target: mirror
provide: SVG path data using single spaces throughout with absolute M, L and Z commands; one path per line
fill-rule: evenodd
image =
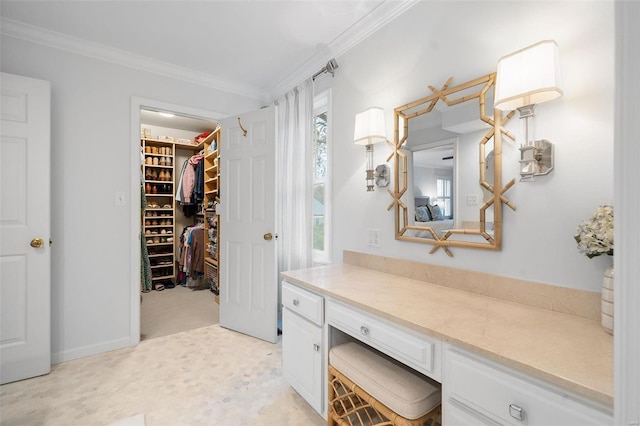
M 502 204 L 516 210 L 504 193 L 515 183 L 515 179 L 502 186 L 502 135 L 514 140 L 514 136 L 504 128 L 504 124 L 513 117 L 514 111 L 503 117 L 501 111 L 492 108 L 495 72 L 459 85 L 451 86 L 453 78 L 449 79 L 440 90 L 430 86 L 431 94 L 395 109 L 394 118 L 395 137 L 393 151 L 390 157 L 393 163 L 394 187 L 388 191 L 394 199 L 389 208 L 395 211 L 395 239 L 434 245 L 431 254 L 441 248 L 452 257 L 451 247 L 465 247 L 500 250 L 502 237 Z

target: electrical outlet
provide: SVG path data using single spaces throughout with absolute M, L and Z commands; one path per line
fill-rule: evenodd
M 380 246 L 380 233 L 379 229 L 369 229 L 367 230 L 368 234 L 368 245 L 372 247 L 376 247 L 379 248 Z
M 470 206 L 477 206 L 478 204 L 478 196 L 476 195 L 468 195 L 467 198 L 467 205 Z

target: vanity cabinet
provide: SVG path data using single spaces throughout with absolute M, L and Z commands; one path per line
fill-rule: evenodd
M 326 342 L 324 330 L 324 301 L 323 297 L 286 282 L 282 283 L 282 303 L 283 307 L 282 316 L 283 323 L 282 348 L 283 375 L 288 382 L 319 414 L 323 415 L 326 385 L 325 380 L 325 364 Z
M 613 424 L 612 413 L 603 408 L 560 389 L 532 378 L 501 365 L 467 352 L 455 346 L 447 344 L 444 349 L 443 412 L 443 424 L 450 426 L 475 424 L 480 425 L 519 425 L 536 426 L 561 425 L 565 426 L 606 425 Z

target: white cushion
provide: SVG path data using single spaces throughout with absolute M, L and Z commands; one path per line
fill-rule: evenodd
M 372 350 L 354 342 L 350 342 L 331 348 L 329 356 L 329 363 L 370 395 L 399 415 L 411 420 L 419 418 L 441 404 L 441 390 L 425 377 L 416 372 L 409 371 L 405 368 L 380 355 Z

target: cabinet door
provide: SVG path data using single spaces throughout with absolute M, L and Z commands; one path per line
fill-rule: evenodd
M 312 323 L 292 312 L 287 308 L 283 308 L 283 315 L 282 353 L 283 363 L 283 374 L 290 384 L 318 413 L 322 415 L 322 398 L 323 392 L 322 367 L 323 367 L 321 346 L 322 342 L 322 329 Z

